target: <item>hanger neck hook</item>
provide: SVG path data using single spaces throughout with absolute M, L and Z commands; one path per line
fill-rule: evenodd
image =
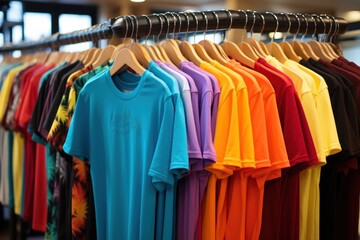
M 330 18 L 327 14 L 324 14 L 320 15 L 320 17 L 324 16 L 325 17 L 328 19 L 330 24 L 328 32 L 325 32 L 326 36 L 324 37 L 324 41 L 328 39 L 329 36 L 330 38 L 330 35 L 333 29 L 333 24 Z
M 260 16 L 262 20 L 262 28 L 260 32 L 260 36 L 261 36 L 265 28 L 265 19 L 263 14 L 258 12 L 258 13 Z
M 256 18 L 256 11 L 247 10 L 247 12 L 248 12 L 252 13 L 253 19 L 252 25 L 250 31 L 250 36 L 252 39 L 253 35 L 253 30 L 255 26 Z
M 245 34 L 247 33 L 248 16 L 245 10 L 243 10 L 239 9 L 238 12 L 242 12 L 244 14 L 245 18 L 245 23 L 243 29 L 245 32 L 242 36 L 242 43 L 244 39 L 243 39 Z
M 185 37 L 185 41 L 188 41 L 187 35 L 188 35 L 190 25 L 190 21 L 189 17 L 185 12 L 181 12 L 181 14 L 183 14 L 186 20 L 187 24 L 185 36 L 184 39 Z
M 334 38 L 338 31 L 338 27 L 337 22 L 334 16 L 328 16 L 332 19 L 334 27 L 334 31 L 330 38 L 330 42 L 334 42 Z
M 316 17 L 319 18 L 323 25 L 324 29 L 322 34 L 325 34 L 326 32 L 326 24 L 322 17 L 319 15 L 315 14 Z M 321 42 L 321 37 L 319 39 Z M 324 38 L 323 36 L 322 38 Z
M 211 11 L 215 17 L 216 21 L 216 26 L 213 37 L 213 42 L 215 43 L 216 38 L 216 34 L 218 30 L 219 26 L 219 19 L 218 15 L 215 11 Z
M 164 14 L 170 14 L 173 18 L 173 25 L 174 23 L 172 34 L 172 38 L 176 37 L 175 36 L 175 33 L 177 21 L 177 18 L 176 18 L 174 13 L 172 12 L 167 12 Z
M 195 42 L 195 37 L 197 33 L 198 29 L 198 19 L 195 13 L 193 12 L 189 12 L 194 18 L 196 25 L 195 31 L 194 34 L 194 44 Z
M 206 14 L 202 11 L 200 13 L 202 14 L 205 20 L 205 25 L 206 23 L 204 34 L 203 33 L 204 37 L 204 41 L 206 38 L 206 33 L 208 29 L 208 18 Z
M 304 18 L 304 20 L 306 24 L 306 29 L 301 39 L 302 42 L 304 42 L 304 40 L 308 32 L 308 27 L 309 27 L 307 18 L 306 17 L 304 14 L 299 13 L 297 14 Z
M 157 42 L 158 44 L 160 40 L 160 36 L 163 30 L 163 21 L 160 15 L 158 14 L 152 14 L 155 15 L 159 20 L 160 24 L 160 28 L 159 32 L 157 36 Z
M 312 39 L 315 39 L 315 36 L 317 32 L 317 24 L 316 20 L 313 15 L 309 15 L 312 20 L 313 20 L 314 26 L 314 31 L 312 35 Z
M 147 45 L 148 38 L 151 33 L 152 29 L 152 22 L 149 16 L 145 15 L 141 15 L 143 16 L 148 20 L 149 26 L 149 31 L 147 35 L 146 34 L 145 43 Z
M 271 39 L 271 42 L 275 41 L 274 40 L 274 38 L 278 30 L 279 25 L 279 21 L 277 16 L 272 12 L 266 12 L 267 14 L 271 14 L 274 18 L 276 22 L 276 27 L 273 35 Z
M 167 29 L 165 36 L 165 39 L 168 39 L 168 35 L 170 30 L 170 26 L 168 16 L 167 18 L 166 14 L 162 13 L 160 15 L 164 17 L 166 21 Z
M 297 37 L 298 33 L 299 35 L 301 24 L 300 19 L 296 14 L 292 13 L 289 13 L 292 15 L 297 19 L 298 27 L 296 32 L 293 38 L 293 41 L 295 41 Z
M 233 23 L 233 18 L 232 14 L 229 10 L 225 9 L 224 10 L 227 14 L 229 16 L 230 20 L 229 26 L 226 32 L 225 31 L 224 41 L 227 37 L 227 35 L 230 30 L 231 30 Z
M 177 34 L 176 33 L 176 38 L 178 38 L 178 36 L 181 31 L 181 27 L 182 23 L 181 22 L 181 18 L 179 14 L 175 12 L 174 14 L 177 16 L 179 24 L 179 28 Z M 175 39 L 175 34 L 174 37 Z
M 131 16 L 131 15 L 128 16 L 127 17 L 126 15 L 127 19 L 128 17 L 131 22 L 131 30 L 132 28 L 130 39 L 132 40 L 134 32 L 134 27 L 135 29 L 134 24 L 134 22 Z
M 286 40 L 287 35 L 290 33 L 291 25 L 291 20 L 287 13 L 283 13 L 284 12 L 280 13 L 280 14 L 285 16 L 288 22 L 288 28 L 286 32 L 283 37 L 283 42 L 287 41 Z

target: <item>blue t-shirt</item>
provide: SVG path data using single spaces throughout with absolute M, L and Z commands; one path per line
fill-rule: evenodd
M 173 130 L 175 112 L 169 88 L 149 71 L 145 71 L 141 76 L 127 72 L 111 77 L 110 71 L 106 70 L 95 77 L 84 86 L 79 95 L 74 114 L 63 149 L 67 153 L 82 159 L 89 159 L 93 185 L 96 214 L 97 234 L 97 239 L 153 239 L 155 235 L 156 212 L 157 198 L 158 191 L 172 190 L 177 176 L 189 169 L 187 155 L 182 156 L 184 151 L 178 152 L 172 151 L 175 144 L 180 145 L 186 149 L 186 142 L 173 141 L 176 134 Z M 128 82 L 139 82 L 133 89 Z

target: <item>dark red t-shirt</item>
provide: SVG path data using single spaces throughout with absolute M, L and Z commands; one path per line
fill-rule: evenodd
M 283 170 L 281 178 L 272 180 L 265 183 L 262 226 L 261 230 L 260 239 L 268 239 L 270 235 L 274 239 L 299 239 L 299 171 L 314 164 L 318 161 L 315 148 L 300 100 L 290 79 L 285 75 L 271 66 L 263 59 L 259 59 L 255 64 L 254 69 L 267 77 L 275 90 L 280 119 L 291 168 Z

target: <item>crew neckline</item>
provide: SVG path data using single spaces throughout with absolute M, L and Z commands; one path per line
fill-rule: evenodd
M 114 78 L 120 78 L 121 80 L 120 76 L 116 76 L 116 74 L 113 78 L 110 73 L 110 68 L 106 70 L 105 75 L 108 85 L 112 92 L 119 98 L 125 100 L 129 100 L 135 98 L 139 93 L 143 87 L 145 82 L 145 80 L 148 76 L 149 74 L 148 70 L 145 70 L 141 76 L 140 75 L 136 75 L 127 71 L 128 72 L 121 73 L 131 78 L 136 78 L 136 81 L 133 82 L 138 82 L 137 86 L 131 91 L 129 92 L 122 92 L 114 82 Z

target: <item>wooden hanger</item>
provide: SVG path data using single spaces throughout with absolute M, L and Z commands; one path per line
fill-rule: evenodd
M 137 73 L 137 74 L 142 75 L 146 70 L 139 62 L 132 51 L 127 48 L 123 48 L 125 49 L 120 50 L 115 59 L 113 65 L 110 69 L 110 73 L 112 77 L 113 76 L 119 72 L 121 72 L 125 68 L 129 67 Z
M 284 42 L 279 43 L 280 46 L 287 57 L 292 60 L 298 62 L 303 58 L 301 57 L 295 52 L 293 48 L 289 42 L 284 41 Z
M 186 41 L 182 42 L 178 45 L 176 41 L 169 39 L 171 40 L 164 41 L 162 44 L 167 54 L 170 59 L 175 65 L 179 67 L 181 62 L 186 61 L 188 59 L 194 63 L 195 64 L 199 66 L 202 61 L 197 55 L 195 51 L 190 43 Z M 180 13 L 184 15 L 187 20 L 187 29 L 185 37 L 186 40 L 186 38 L 189 27 L 189 18 L 186 13 Z
M 309 44 L 305 42 L 301 42 L 301 44 L 303 48 L 308 55 L 310 57 L 318 61 L 319 59 L 319 58 L 315 53 Z M 303 58 L 307 60 L 309 59 L 307 58 Z
M 252 38 L 247 38 L 246 42 L 250 44 L 259 56 L 260 57 L 264 58 L 269 55 L 270 55 L 266 46 L 263 42 L 261 45 L 260 41 L 256 40 L 255 38 L 251 37 Z M 261 35 L 265 26 L 265 19 L 263 15 L 264 14 L 258 13 L 262 19 L 262 30 L 260 31 L 260 35 Z M 252 11 L 253 15 L 253 28 L 255 24 L 256 16 L 255 14 L 257 13 L 256 11 Z
M 254 61 L 255 61 L 260 58 L 259 57 L 259 56 L 250 45 L 251 44 L 244 42 L 239 43 L 238 45 L 242 52 L 246 55 L 251 59 Z
M 94 68 L 98 67 L 107 62 L 110 60 L 115 49 L 115 46 L 111 45 L 109 45 L 102 49 L 99 55 L 95 61 L 94 60 L 93 66 Z
M 276 58 L 279 62 L 284 63 L 288 60 L 288 58 L 285 54 L 283 50 L 279 44 L 274 42 L 271 42 L 266 45 L 271 55 L 272 56 Z
M 91 61 L 93 57 L 97 50 L 97 48 L 90 48 L 85 55 L 83 62 L 86 65 L 90 65 L 91 63 Z
M 117 55 L 120 50 L 126 47 L 126 44 L 124 43 L 122 43 L 116 46 L 114 51 L 110 59 L 113 61 Z
M 255 62 L 255 61 L 250 58 L 240 50 L 240 49 L 235 43 L 228 41 L 227 41 L 223 43 L 222 42 L 221 46 L 224 52 L 230 57 L 235 59 L 243 64 L 247 65 L 249 67 L 254 68 Z
M 193 44 L 193 46 L 195 50 L 198 55 L 202 60 L 207 62 L 210 63 L 214 60 L 209 56 L 207 52 L 203 46 L 199 44 Z

